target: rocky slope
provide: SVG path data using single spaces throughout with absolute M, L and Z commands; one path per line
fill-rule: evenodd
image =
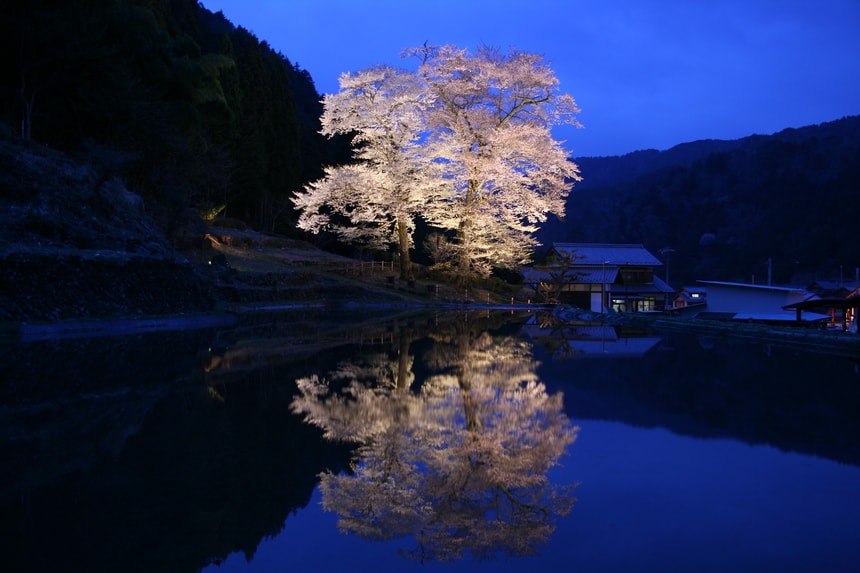
M 306 242 L 257 233 L 232 220 L 203 224 L 193 213 L 187 216 L 169 242 L 154 220 L 145 201 L 117 178 L 103 177 L 92 166 L 43 147 L 6 140 L 0 142 L 0 323 L 7 331 L 19 323 L 56 322 L 210 312 L 232 306 L 278 302 L 304 303 L 391 303 L 422 299 L 416 288 L 391 282 L 383 275 L 356 277 L 356 261 L 319 250 Z
M 214 291 L 187 259 L 178 255 L 154 224 L 141 197 L 129 191 L 120 179 L 103 177 L 92 168 L 69 157 L 38 146 L 4 141 L 0 143 L 0 315 L 0 321 L 54 321 L 67 319 L 199 311 L 212 309 L 217 301 Z

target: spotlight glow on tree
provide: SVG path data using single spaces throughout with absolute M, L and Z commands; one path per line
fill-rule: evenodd
M 494 267 L 513 268 L 528 262 L 537 241 L 533 234 L 550 213 L 563 218 L 566 196 L 579 178 L 577 167 L 550 133 L 553 126 L 566 123 L 578 125 L 574 115 L 579 111 L 572 96 L 560 92 L 557 78 L 541 56 L 515 51 L 504 54 L 492 47 L 480 47 L 475 56 L 454 46 L 426 46 L 405 50 L 404 57 L 418 57 L 420 64 L 415 72 L 379 66 L 351 75 L 341 75 L 339 94 L 324 96 L 323 134 L 354 134 L 357 163 L 328 168 L 324 178 L 307 186 L 293 201 L 301 212 L 298 227 L 313 232 L 332 230 L 343 239 L 379 248 L 392 243 L 398 244 L 402 278 L 411 278 L 410 250 L 416 218 L 420 216 L 443 233 L 435 235 L 435 263 L 451 266 L 462 284 L 476 276 L 488 277 Z
M 438 178 L 430 177 L 428 160 L 419 146 L 429 94 L 421 90 L 414 74 L 391 67 L 375 67 L 355 74 L 343 74 L 339 79 L 341 90 L 338 94 L 326 95 L 323 100 L 322 133 L 331 136 L 337 134 L 354 134 L 354 142 L 358 147 L 354 164 L 327 168 L 323 179 L 312 183 L 294 198 L 294 205 L 302 211 L 298 224 L 299 228 L 313 232 L 332 230 L 346 242 L 359 242 L 379 250 L 392 243 L 398 244 L 401 278 L 412 278 L 409 249 L 411 245 L 415 218 L 429 202 L 437 201 L 441 189 Z
M 426 215 L 433 224 L 456 232 L 453 251 L 457 273 L 462 282 L 474 275 L 488 276 L 493 267 L 513 268 L 526 262 L 537 244 L 533 234 L 550 213 L 563 218 L 566 195 L 579 178 L 577 166 L 569 160 L 568 154 L 551 135 L 551 127 L 565 123 L 579 125 L 574 116 L 579 110 L 572 96 L 560 92 L 557 78 L 541 56 L 517 51 L 504 54 L 495 48 L 483 46 L 474 55 L 453 46 L 424 46 L 405 51 L 406 56 L 415 56 L 422 62 L 417 72 L 434 97 L 426 119 L 429 135 L 423 150 L 443 169 L 443 177 L 450 186 L 447 201 L 433 204 Z

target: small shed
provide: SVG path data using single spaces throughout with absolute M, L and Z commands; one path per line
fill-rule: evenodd
M 860 308 L 860 297 L 846 298 L 823 298 L 816 296 L 812 296 L 800 301 L 786 305 L 784 309 L 795 312 L 796 320 L 802 321 L 804 312 L 819 316 L 823 315 L 829 318 L 829 325 L 838 327 L 845 331 L 858 332 L 857 326 L 858 308 Z
M 703 286 L 683 286 L 673 300 L 673 308 L 678 309 L 698 306 L 706 304 L 707 299 L 707 288 Z

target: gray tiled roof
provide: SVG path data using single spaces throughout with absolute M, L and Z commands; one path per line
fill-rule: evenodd
M 663 263 L 640 244 L 611 244 L 589 243 L 554 243 L 552 248 L 560 254 L 565 255 L 569 253 L 573 253 L 575 265 L 600 265 L 604 263 L 616 265 L 629 265 L 662 266 Z
M 614 266 L 608 266 L 604 269 L 599 268 L 593 269 L 571 269 L 566 276 L 566 282 L 587 284 L 614 283 L 619 272 L 618 268 Z M 537 283 L 543 281 L 548 282 L 553 280 L 552 271 L 548 270 L 529 268 L 524 273 L 524 283 Z

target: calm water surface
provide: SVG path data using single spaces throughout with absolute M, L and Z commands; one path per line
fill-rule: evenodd
M 30 340 L 0 345 L 2 392 L 0 408 L 0 521 L 2 529 L 1 571 L 167 571 L 208 573 L 290 571 L 714 571 L 847 572 L 860 570 L 860 389 L 857 360 L 731 340 L 585 324 L 561 325 L 544 315 L 485 312 L 378 317 L 307 312 L 246 317 L 237 326 L 129 336 Z

